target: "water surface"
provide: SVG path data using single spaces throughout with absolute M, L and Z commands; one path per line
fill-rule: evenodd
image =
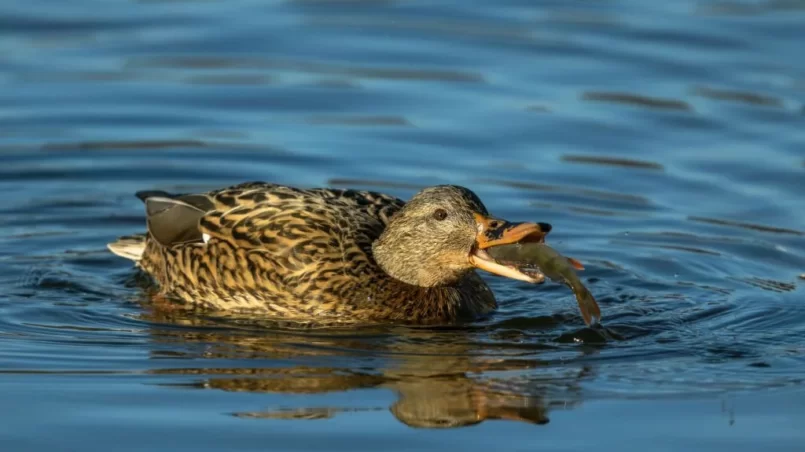
M 805 61 L 801 56 L 805 4 L 801 1 L 562 2 L 356 1 L 6 0 L 0 6 L 0 308 L 0 397 L 4 410 L 0 441 L 3 450 L 437 450 L 449 446 L 458 450 L 798 450 L 805 442 L 805 297 L 805 90 Z M 297 330 L 257 319 L 215 317 L 163 309 L 150 300 L 131 264 L 106 252 L 106 242 L 144 229 L 142 204 L 132 194 L 139 189 L 206 190 L 250 180 L 380 190 L 405 198 L 428 184 L 455 183 L 472 188 L 496 216 L 552 223 L 551 244 L 585 263 L 584 279 L 601 304 L 608 336 L 584 328 L 569 289 L 556 285 L 534 286 L 487 276 L 502 306 L 494 316 L 471 324 L 439 328 L 388 327 Z

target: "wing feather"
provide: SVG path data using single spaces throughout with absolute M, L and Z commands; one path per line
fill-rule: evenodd
M 146 211 L 148 231 L 154 239 L 164 246 L 171 246 L 181 243 L 202 241 L 202 236 L 198 226 L 201 219 L 205 214 L 203 210 L 179 200 L 161 197 L 148 197 L 146 201 Z

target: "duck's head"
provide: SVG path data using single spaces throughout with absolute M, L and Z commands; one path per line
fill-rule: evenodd
M 427 188 L 418 193 L 392 218 L 383 234 L 373 245 L 373 252 L 376 260 L 383 270 L 391 276 L 406 283 L 423 287 L 443 286 L 453 284 L 474 269 L 478 268 L 502 276 L 525 281 L 537 282 L 529 276 L 509 267 L 497 264 L 485 251 L 489 247 L 527 241 L 543 241 L 551 226 L 545 223 L 514 223 L 490 216 L 480 199 L 470 190 L 457 186 L 446 185 Z

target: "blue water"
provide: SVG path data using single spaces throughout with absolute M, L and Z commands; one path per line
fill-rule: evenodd
M 805 172 L 805 1 L 494 1 L 6 0 L 0 3 L 0 338 L 0 449 L 11 451 L 69 450 L 463 450 L 800 450 L 805 442 Z M 220 318 L 159 310 L 147 297 L 131 264 L 108 253 L 105 243 L 145 228 L 138 190 L 201 191 L 250 180 L 380 190 L 406 199 L 423 186 L 445 183 L 467 185 L 499 217 L 552 223 L 551 244 L 585 263 L 584 281 L 595 294 L 612 337 L 602 338 L 584 329 L 570 291 L 553 283 L 535 287 L 486 275 L 502 306 L 492 318 L 453 328 L 387 328 L 297 331 L 251 318 Z

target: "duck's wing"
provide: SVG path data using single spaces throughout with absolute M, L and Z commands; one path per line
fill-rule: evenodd
M 306 252 L 324 257 L 321 251 L 357 247 L 368 252 L 372 242 L 380 235 L 390 219 L 405 203 L 400 199 L 377 192 L 321 188 L 307 190 L 261 182 L 251 182 L 200 194 L 172 194 L 160 191 L 145 191 L 137 194 L 146 204 L 149 232 L 162 246 L 171 246 L 183 243 L 207 241 L 213 239 L 225 241 L 239 248 L 264 250 L 275 255 L 282 255 L 294 250 L 297 254 Z
M 338 302 L 353 297 L 357 290 L 373 283 L 382 272 L 372 256 L 372 244 L 382 233 L 390 219 L 405 204 L 401 200 L 377 193 L 346 190 L 315 189 L 305 190 L 271 184 L 250 183 L 201 194 L 174 195 L 158 192 L 143 194 L 147 208 L 149 236 L 165 248 L 168 254 L 181 257 L 173 260 L 174 264 L 184 266 L 180 273 L 209 272 L 207 280 L 215 280 L 220 287 L 236 286 L 250 290 L 261 290 L 265 302 L 269 304 L 275 295 L 285 299 L 317 300 L 308 306 L 304 303 L 292 308 L 312 313 L 352 308 Z M 165 263 L 160 260 L 160 253 L 155 253 L 153 262 L 146 262 L 144 266 L 156 269 Z
M 150 196 L 145 199 L 147 227 L 150 234 L 155 240 L 164 246 L 171 246 L 182 243 L 198 242 L 204 239 L 198 227 L 199 222 L 206 213 L 203 209 L 179 199 L 159 196 Z
M 273 186 L 268 188 L 258 187 L 235 193 L 223 190 L 212 197 L 217 207 L 202 217 L 198 227 L 204 235 L 226 241 L 240 248 L 257 248 L 278 254 L 288 253 L 290 249 L 302 254 L 321 255 L 335 251 L 344 253 L 346 248 L 357 247 L 367 251 L 371 248 L 371 242 L 378 238 L 391 218 L 403 205 L 403 201 L 381 194 L 348 190 L 315 189 L 305 190 L 281 186 Z

